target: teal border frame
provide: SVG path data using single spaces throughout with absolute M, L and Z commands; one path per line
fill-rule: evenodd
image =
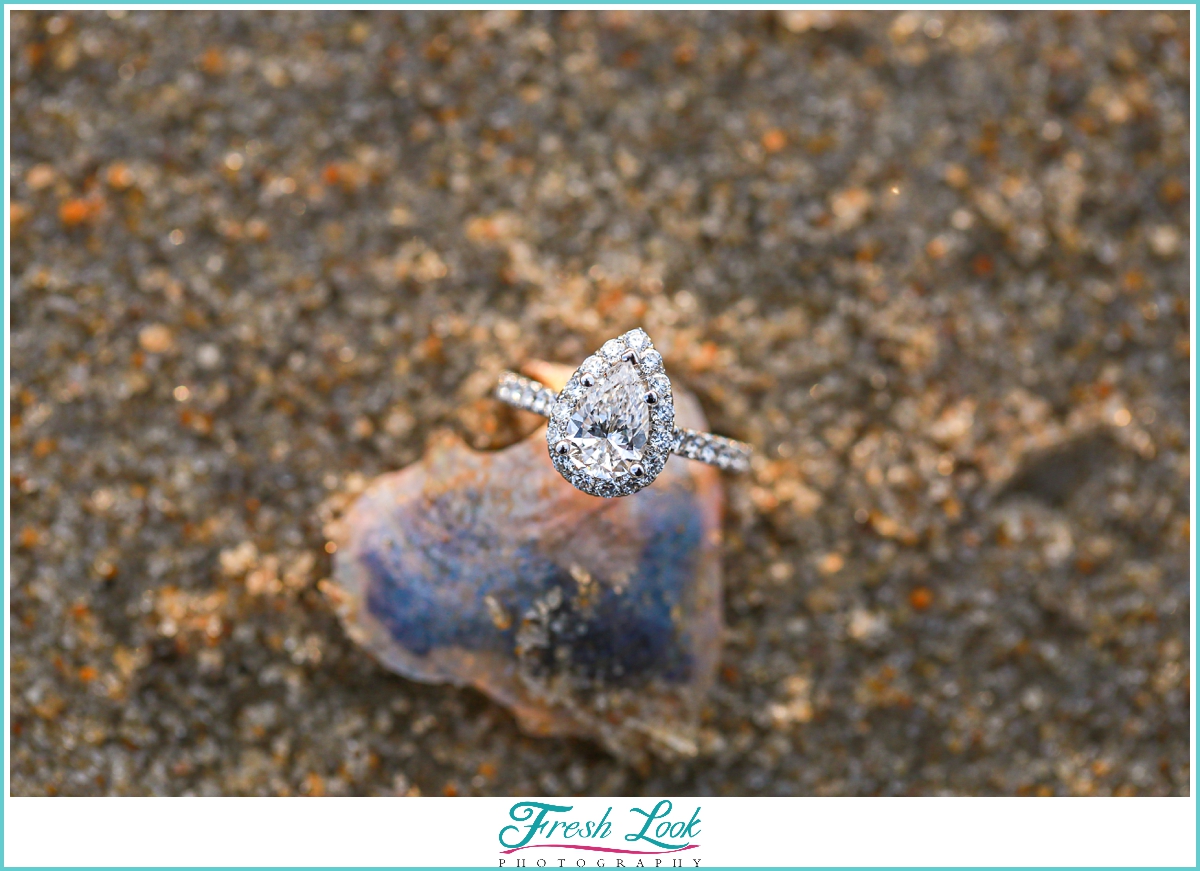
M 957 3 L 952 0 L 920 0 L 911 3 L 900 0 L 882 0 L 877 6 L 898 9 L 919 7 L 924 8 L 961 8 L 965 6 L 1006 9 L 1018 6 L 1028 7 L 1045 6 L 1048 10 L 1069 9 L 1087 10 L 1103 8 L 1109 4 L 1089 3 L 1072 0 L 1053 2 L 1049 0 L 1035 0 L 1031 3 Z M 1135 0 L 1131 3 L 1113 4 L 1110 8 L 1126 9 L 1142 5 L 1151 9 L 1168 7 L 1178 11 L 1190 11 L 1193 27 L 1197 26 L 1197 19 L 1200 14 L 1200 3 L 1171 4 Z M 10 306 L 10 275 L 4 274 L 4 328 L 0 335 L 0 356 L 5 357 L 9 354 Z M 521 2 L 509 2 L 505 1 L 496 5 L 524 8 L 536 7 L 549 8 L 569 6 L 571 2 L 556 2 L 552 0 L 525 0 Z M 1196 414 L 1197 388 L 1200 383 L 1200 364 L 1193 341 L 1191 368 L 1192 411 Z M 811 869 L 818 871 L 863 871 L 882 867 L 909 868 L 921 866 L 858 866 L 838 867 L 797 865 L 792 867 Z M 1197 703 L 1194 683 L 1195 675 L 1191 674 L 1191 721 L 1193 749 L 1199 745 L 1197 725 Z M 0 399 L 3 403 L 5 430 L 9 421 L 9 371 L 6 365 L 4 382 L 0 386 Z M 391 7 L 395 5 L 384 0 L 360 0 L 341 4 L 353 9 L 370 9 L 374 7 Z M 13 9 L 26 8 L 26 4 L 2 2 L 0 8 L 4 14 L 0 18 L 0 43 L 4 39 L 8 12 Z M 160 7 L 170 3 L 151 0 L 124 0 L 112 3 L 114 7 L 132 6 Z M 6 702 L 8 697 L 8 652 L 6 644 L 4 651 L 5 668 L 0 676 L 0 688 Z M 685 9 L 699 5 L 688 0 L 652 0 L 657 4 Z M 450 10 L 463 5 L 455 0 L 428 0 L 420 6 L 442 6 Z M 1200 272 L 1197 268 L 1196 247 L 1191 250 L 1192 262 L 1193 290 L 1200 289 Z M 290 4 L 300 9 L 311 6 L 328 6 L 333 4 L 319 0 L 290 0 Z M 3 243 L 5 255 L 8 247 L 9 208 L 6 201 L 2 208 L 5 232 Z M 807 7 L 828 8 L 839 4 L 802 1 L 785 4 L 801 8 Z M 1196 625 L 1196 574 L 1191 577 L 1192 588 L 1191 617 L 1193 629 Z M 1200 209 L 1193 195 L 1191 238 L 1197 236 L 1197 219 L 1200 215 Z M 63 0 L 46 6 L 66 8 L 89 5 L 82 0 Z M 752 2 L 748 0 L 732 0 L 732 5 L 745 6 L 749 11 L 769 4 Z M 0 459 L 0 471 L 6 474 L 9 462 L 9 448 L 5 431 L 5 454 Z M 957 868 L 1000 868 L 1007 867 L 982 864 L 977 866 L 938 866 L 941 871 L 953 871 Z M 1200 102 L 1196 92 L 1192 93 L 1192 122 L 1194 131 Z M 1192 483 L 1193 509 L 1200 503 L 1200 482 L 1194 479 Z M 6 149 L 0 160 L 6 184 L 10 173 L 8 153 Z M 631 5 L 613 0 L 601 0 L 593 5 L 619 8 Z M 1197 329 L 1196 310 L 1197 294 L 1193 291 L 1191 316 L 1193 333 Z M 1192 182 L 1195 186 L 1196 140 L 1193 135 L 1192 150 Z M 262 866 L 259 871 L 290 871 L 291 866 Z M 0 765 L 7 766 L 6 747 L 0 744 Z M 244 0 L 232 0 L 247 7 L 247 11 L 254 11 L 258 5 Z M 1193 558 L 1197 557 L 1196 531 L 1191 530 Z M 0 823 L 4 822 L 3 801 L 9 797 L 6 792 L 0 799 Z M 181 865 L 177 866 L 158 866 L 162 868 L 206 868 L 210 866 Z M 9 583 L 4 566 L 0 564 L 0 582 Z M 218 4 L 214 2 L 197 2 L 189 4 L 199 8 Z M 47 866 L 43 871 L 65 871 L 62 866 Z M 710 871 L 724 871 L 725 866 L 704 866 Z M 1195 53 L 1197 46 L 1192 44 L 1192 63 L 1198 63 Z M 1195 432 L 1192 432 L 1192 451 L 1195 459 Z M 0 851 L 0 868 L 24 866 L 6 866 Z M 9 518 L 8 503 L 3 506 L 4 517 Z M 460 866 L 464 868 L 493 868 L 496 866 Z M 1195 655 L 1196 636 L 1193 631 L 1192 651 Z M 0 132 L 4 132 L 4 119 L 0 116 Z M 326 871 L 317 866 L 304 871 Z M 0 849 L 3 845 L 3 829 L 0 829 Z M 1191 763 L 1193 778 L 1195 775 L 1195 758 Z M 11 541 L 5 540 L 4 547 L 10 549 Z M 1071 868 L 1086 868 L 1094 866 L 1064 866 Z M 1196 800 L 1194 795 L 1179 800 Z M 1200 812 L 1196 819 L 1200 829 Z M 1023 868 L 1035 868 L 1039 866 L 1019 866 Z M 0 99 L 8 101 L 5 93 Z M 1160 866 L 1132 866 L 1150 868 Z M 1197 84 L 1193 75 L 1193 88 Z M 1199 863 L 1189 867 L 1200 867 Z M 420 867 L 416 866 L 394 866 L 399 867 Z

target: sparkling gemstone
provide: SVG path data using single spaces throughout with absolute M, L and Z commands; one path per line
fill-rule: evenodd
M 625 352 L 626 348 L 624 344 L 617 339 L 612 339 L 605 342 L 601 349 L 601 354 L 605 357 L 611 359 L 615 359 L 621 356 Z
M 644 398 L 645 389 L 633 366 L 622 361 L 587 391 L 567 423 L 566 437 L 570 447 L 569 459 L 574 468 L 600 480 L 614 480 L 628 475 L 632 465 L 641 461 L 650 431 L 650 416 Z
M 625 340 L 628 346 L 635 350 L 639 350 L 645 347 L 649 343 L 648 337 L 643 331 L 635 330 L 626 335 Z

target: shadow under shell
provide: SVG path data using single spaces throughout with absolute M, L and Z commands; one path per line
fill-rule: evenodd
M 648 750 L 665 757 L 694 755 L 698 709 L 714 678 L 721 635 L 720 518 L 723 494 L 717 472 L 706 466 L 675 456 L 651 486 L 627 498 L 601 499 L 577 491 L 558 474 L 547 456 L 544 428 L 500 451 L 477 452 L 452 435 L 434 441 L 420 462 L 372 481 L 338 525 L 334 576 L 340 615 L 349 635 L 392 671 L 418 681 L 473 686 L 511 709 L 524 731 L 537 735 L 575 735 L 595 738 L 615 754 L 636 761 Z M 705 420 L 693 396 L 677 395 L 678 424 L 704 430 Z

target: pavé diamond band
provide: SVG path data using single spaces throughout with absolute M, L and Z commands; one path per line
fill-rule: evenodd
M 609 341 L 579 366 L 560 393 L 530 379 L 508 372 L 502 374 L 494 395 L 509 405 L 548 417 L 547 439 L 551 460 L 559 472 L 577 488 L 594 496 L 609 497 L 629 495 L 648 485 L 657 477 L 671 453 L 737 472 L 749 471 L 751 447 L 743 442 L 675 426 L 671 384 L 664 371 L 662 359 L 643 329 L 636 329 Z

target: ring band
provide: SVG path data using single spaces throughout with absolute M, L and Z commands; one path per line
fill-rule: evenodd
M 723 470 L 741 473 L 749 472 L 752 447 L 746 443 L 725 437 L 686 428 L 676 428 L 676 437 L 671 446 L 671 452 L 676 455 L 713 465 Z M 510 371 L 503 371 L 495 391 L 496 398 L 513 407 L 549 418 L 558 394 L 539 382 Z
M 495 390 L 496 398 L 516 408 L 550 418 L 547 436 L 551 459 L 558 471 L 579 490 L 604 497 L 629 495 L 652 482 L 671 453 L 733 472 L 749 472 L 752 449 L 748 444 L 722 436 L 674 426 L 674 413 L 670 382 L 663 370 L 662 359 L 643 330 L 637 329 L 608 342 L 597 353 L 586 359 L 559 394 L 539 382 L 511 372 L 502 372 Z

